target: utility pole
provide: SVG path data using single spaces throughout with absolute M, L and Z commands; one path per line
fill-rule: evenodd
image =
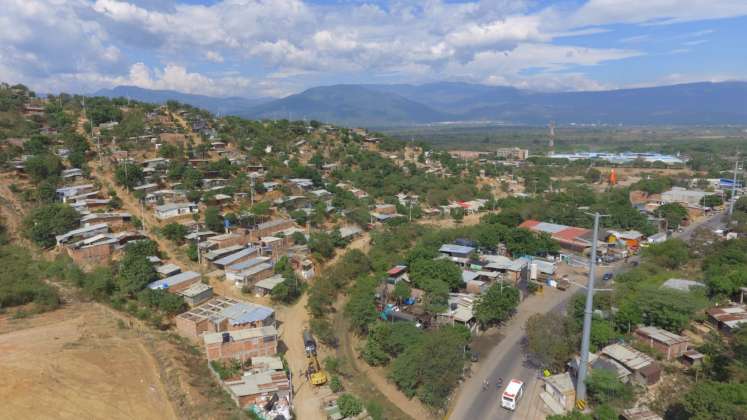
M 593 213 L 594 219 L 594 224 L 592 242 L 586 300 L 585 304 L 582 341 L 581 354 L 576 387 L 576 396 L 577 406 L 581 407 L 585 407 L 586 403 L 586 387 L 585 382 L 589 357 L 590 335 L 592 322 L 594 286 L 597 254 L 596 256 L 598 237 L 599 219 L 604 216 L 597 212 Z
M 94 138 L 93 127 L 93 123 L 92 118 L 87 117 L 87 110 L 85 102 L 85 96 L 83 96 L 82 101 L 84 116 L 89 122 L 90 134 L 91 140 L 95 139 Z M 97 145 L 97 150 L 99 159 L 100 167 L 104 168 L 103 167 L 103 163 L 101 155 L 101 149 L 99 137 L 96 137 Z
M 250 192 L 250 201 L 252 207 L 254 204 L 254 198 L 255 186 L 256 178 L 252 177 L 251 178 L 250 183 L 251 187 Z
M 737 174 L 739 165 L 739 158 L 737 153 L 737 159 L 735 163 L 733 178 L 729 210 L 729 218 L 731 219 L 733 212 L 736 199 Z

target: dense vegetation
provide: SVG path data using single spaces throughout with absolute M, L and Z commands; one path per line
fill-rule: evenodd
M 10 307 L 32 304 L 31 311 L 38 312 L 56 308 L 60 303 L 60 298 L 56 288 L 46 281 L 49 277 L 47 272 L 48 266 L 46 262 L 34 259 L 29 251 L 21 247 L 12 245 L 2 244 L 0 248 L 0 265 L 4 268 L 0 272 L 0 310 Z
M 614 292 L 600 292 L 595 295 L 593 321 L 591 335 L 592 350 L 596 350 L 621 338 L 628 338 L 631 331 L 638 325 L 653 325 L 678 334 L 687 329 L 692 321 L 703 319 L 703 310 L 728 298 L 737 298 L 738 288 L 747 285 L 743 274 L 747 269 L 747 239 L 713 242 L 710 232 L 698 231 L 689 244 L 678 240 L 671 240 L 646 248 L 640 266 L 617 276 Z M 662 393 L 653 403 L 666 414 L 666 419 L 733 419 L 746 417 L 747 389 L 747 329 L 742 328 L 726 340 L 716 332 L 695 348 L 707 356 L 702 367 L 687 370 L 669 381 L 677 381 L 686 392 Z M 583 315 L 584 295 L 578 294 L 569 306 L 567 317 L 554 314 L 534 316 L 527 324 L 528 350 L 542 365 L 561 371 L 578 346 Z M 603 373 L 594 372 L 587 380 L 590 399 L 595 405 L 595 418 L 616 417 L 624 407 L 629 407 L 636 390 Z M 705 287 L 695 288 L 687 292 L 660 287 L 669 278 L 681 277 L 682 272 L 690 273 L 689 277 L 704 279 Z M 554 416 L 554 420 L 590 418 L 578 413 L 565 416 Z M 645 346 L 635 346 L 660 359 L 661 355 Z

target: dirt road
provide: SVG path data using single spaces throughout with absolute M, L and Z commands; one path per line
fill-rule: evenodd
M 305 377 L 301 373 L 307 368 L 308 360 L 305 354 L 302 336 L 303 330 L 309 328 L 309 316 L 306 306 L 308 297 L 305 293 L 294 305 L 276 307 L 276 315 L 278 320 L 280 336 L 287 348 L 286 357 L 293 377 L 294 401 L 294 407 L 297 418 L 302 419 L 324 418 L 321 408 L 321 399 L 331 393 L 327 387 L 316 388 L 306 381 Z M 352 241 L 344 250 L 339 250 L 333 258 L 325 264 L 323 269 L 336 263 L 347 250 L 357 249 L 367 252 L 371 237 L 365 231 L 361 236 Z M 319 357 L 320 363 L 326 355 L 332 355 L 332 350 L 319 346 Z

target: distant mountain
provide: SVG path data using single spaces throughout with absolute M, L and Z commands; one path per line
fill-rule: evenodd
M 419 85 L 339 85 L 313 88 L 303 92 L 257 106 L 241 115 L 254 118 L 309 118 L 341 124 L 368 126 L 385 126 L 454 121 L 499 121 L 518 124 L 545 124 L 551 120 L 561 124 L 578 123 L 645 125 L 747 124 L 747 82 L 698 83 L 646 88 L 582 92 L 543 93 L 507 87 L 445 82 Z
M 370 89 L 402 96 L 413 101 L 425 104 L 443 113 L 454 115 L 464 114 L 468 110 L 484 105 L 495 105 L 516 102 L 525 94 L 520 90 L 512 87 L 483 85 L 457 82 L 439 82 L 419 85 L 400 84 L 386 85 L 363 85 Z
M 254 118 L 284 118 L 299 119 L 304 118 L 349 125 L 394 125 L 440 121 L 448 119 L 447 115 L 437 111 L 430 107 L 396 94 L 375 90 L 359 85 L 336 85 L 308 89 L 303 92 L 257 106 L 243 116 Z
M 112 98 L 117 97 L 124 97 L 139 101 L 153 103 L 164 103 L 169 100 L 173 100 L 207 110 L 215 114 L 228 115 L 239 115 L 246 112 L 256 106 L 273 100 L 275 98 L 253 98 L 231 97 L 215 97 L 200 95 L 189 94 L 168 90 L 154 90 L 141 88 L 133 86 L 118 86 L 112 89 L 102 89 L 94 93 L 92 96 L 103 96 Z
M 108 90 L 100 90 L 95 94 L 110 97 L 126 97 L 147 102 L 162 103 L 172 99 L 224 115 L 235 115 L 250 118 L 272 118 L 313 119 L 342 125 L 376 127 L 463 121 L 463 122 L 496 121 L 517 124 L 546 124 L 552 120 L 560 124 L 579 123 L 642 125 L 704 125 L 747 124 L 747 82 L 695 83 L 656 87 L 602 91 L 543 93 L 502 86 L 491 86 L 454 82 L 440 82 L 419 85 L 401 84 L 385 85 L 379 84 L 339 85 L 316 87 L 281 99 L 261 98 L 251 99 L 235 97 L 222 98 L 160 90 L 151 90 L 128 86 L 121 86 Z

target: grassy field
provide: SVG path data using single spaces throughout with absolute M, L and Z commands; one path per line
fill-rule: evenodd
M 743 127 L 583 127 L 564 126 L 556 128 L 555 151 L 603 150 L 608 151 L 653 151 L 670 152 L 677 149 L 686 149 L 702 147 L 730 150 L 738 148 L 747 152 L 747 145 L 740 144 L 747 138 L 747 130 Z M 529 149 L 534 153 L 546 152 L 549 136 L 547 127 L 483 125 L 473 124 L 471 125 L 436 125 L 383 129 L 379 130 L 402 141 L 424 142 L 437 148 L 479 150 L 489 151 L 501 147 L 517 146 Z

